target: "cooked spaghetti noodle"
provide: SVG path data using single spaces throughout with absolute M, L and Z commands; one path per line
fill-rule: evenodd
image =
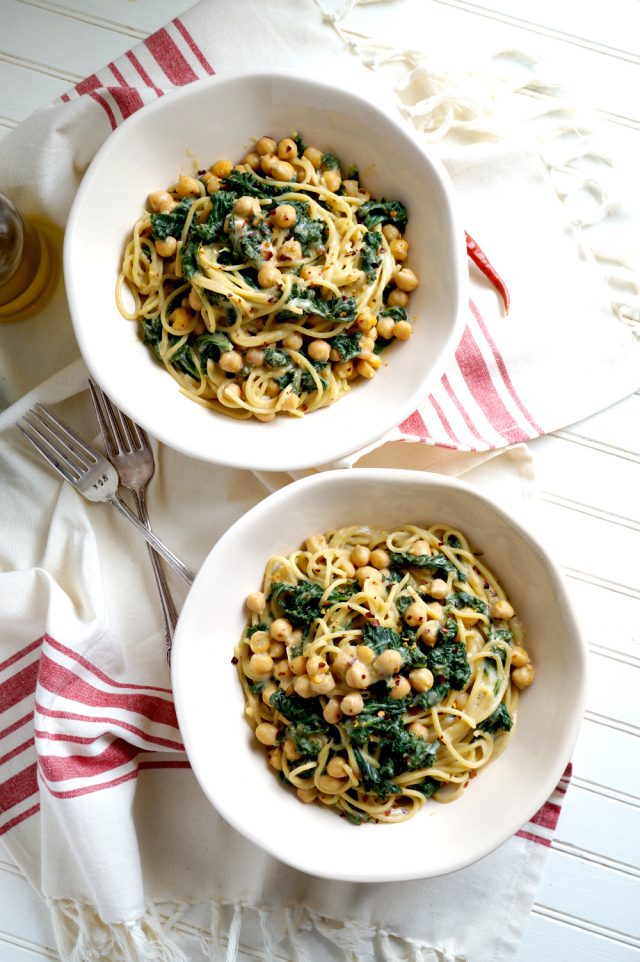
M 321 801 L 352 821 L 399 822 L 412 816 L 430 798 L 446 803 L 459 797 L 475 774 L 503 750 L 515 725 L 519 690 L 530 686 L 535 674 L 523 642 L 523 629 L 500 585 L 460 532 L 438 523 L 426 529 L 408 523 L 390 532 L 353 525 L 310 537 L 300 550 L 268 560 L 262 589 L 246 598 L 251 617 L 234 652 L 245 697 L 245 715 L 259 742 L 267 747 L 269 763 L 304 802 Z
M 116 299 L 121 315 L 140 324 L 141 336 L 187 395 L 200 403 L 237 418 L 270 421 L 280 412 L 297 417 L 332 403 L 349 391 L 353 380 L 373 377 L 382 365 L 381 351 L 395 340 L 407 340 L 413 331 L 405 309 L 418 278 L 404 263 L 410 246 L 402 234 L 408 213 L 400 201 L 372 200 L 353 169 L 343 178 L 338 159 L 302 143 L 298 137 L 279 141 L 263 137 L 238 166 L 222 160 L 195 176 L 182 175 L 169 191 L 157 191 L 149 196 L 149 210 L 135 223 L 117 282 Z

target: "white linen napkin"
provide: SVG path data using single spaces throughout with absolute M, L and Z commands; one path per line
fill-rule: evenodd
M 2 627 L 0 676 L 1 802 L 0 831 L 13 856 L 50 905 L 64 959 L 181 959 L 180 942 L 190 957 L 234 958 L 240 936 L 248 939 L 254 922 L 268 959 L 277 949 L 300 959 L 329 958 L 334 945 L 359 958 L 486 961 L 512 958 L 540 878 L 564 786 L 532 823 L 483 861 L 448 878 L 390 886 L 330 885 L 287 869 L 239 837 L 210 809 L 191 774 L 177 730 L 163 650 L 161 621 L 145 547 L 106 506 L 88 504 L 55 477 L 19 437 L 14 422 L 37 399 L 53 405 L 87 439 L 97 434 L 61 288 L 52 307 L 40 317 L 3 329 L 5 413 L 0 416 L 3 532 L 0 584 Z M 442 142 L 440 149 L 462 198 L 466 226 L 509 283 L 512 311 L 504 318 L 497 293 L 474 268 L 468 327 L 449 370 L 417 414 L 356 462 L 453 472 L 512 499 L 517 513 L 524 512 L 530 463 L 521 446 L 495 456 L 460 452 L 502 448 L 583 417 L 630 393 L 637 386 L 637 346 L 608 308 L 593 271 L 580 257 L 537 153 L 520 131 L 515 141 Z M 312 1 L 230 4 L 222 15 L 206 0 L 55 104 L 31 117 L 0 144 L 0 183 L 26 213 L 45 215 L 62 229 L 81 175 L 98 147 L 121 118 L 179 84 L 237 67 L 239 36 L 246 65 L 302 67 L 310 73 L 336 67 L 356 80 L 364 69 Z M 149 498 L 154 527 L 194 569 L 227 526 L 273 487 L 289 480 L 191 463 L 167 448 L 156 446 L 157 472 Z M 194 904 L 206 905 L 210 939 L 188 932 Z M 186 521 L 177 504 L 198 505 L 197 519 Z M 497 901 L 507 909 L 497 918 L 490 909 Z M 273 26 L 286 16 L 286 33 Z

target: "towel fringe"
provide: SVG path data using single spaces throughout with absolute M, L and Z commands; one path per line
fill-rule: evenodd
M 63 962 L 181 962 L 208 957 L 213 962 L 237 962 L 242 932 L 249 913 L 255 913 L 262 938 L 261 957 L 267 962 L 272 962 L 283 953 L 297 962 L 315 962 L 323 942 L 343 954 L 345 962 L 374 962 L 382 957 L 387 962 L 464 962 L 464 958 L 413 939 L 400 937 L 390 932 L 349 919 L 341 920 L 322 915 L 305 905 L 291 905 L 283 910 L 243 904 L 211 901 L 204 904 L 209 911 L 209 927 L 200 929 L 191 917 L 183 922 L 183 917 L 190 908 L 204 903 L 159 903 L 147 906 L 143 916 L 131 921 L 106 924 L 91 905 L 73 900 L 49 900 L 57 946 Z

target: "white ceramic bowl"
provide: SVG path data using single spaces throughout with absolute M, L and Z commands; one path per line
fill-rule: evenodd
M 331 85 L 291 75 L 268 73 L 209 78 L 171 93 L 129 118 L 106 142 L 89 167 L 75 199 L 67 226 L 64 255 L 65 284 L 78 344 L 92 375 L 117 404 L 158 439 L 191 457 L 244 468 L 296 470 L 333 461 L 371 443 L 408 416 L 427 395 L 433 378 L 441 373 L 460 336 L 467 275 L 463 228 L 458 221 L 449 178 L 438 160 L 417 143 L 408 128 L 362 98 Z M 137 325 L 122 318 L 115 305 L 115 286 L 124 246 L 150 192 L 174 183 L 179 172 L 192 173 L 194 160 L 204 168 L 219 158 L 240 159 L 262 133 L 285 136 L 298 129 L 307 141 L 338 154 L 344 164 L 355 163 L 373 197 L 396 197 L 408 203 L 411 263 L 422 282 L 410 300 L 410 314 L 418 319 L 411 342 L 396 344 L 387 356 L 389 362 L 371 382 L 363 383 L 336 404 L 302 419 L 279 416 L 274 422 L 238 421 L 204 408 L 180 394 L 178 386 L 138 337 Z
M 356 469 L 321 473 L 291 484 L 259 503 L 229 529 L 207 557 L 188 596 L 178 624 L 173 652 L 173 684 L 180 729 L 196 776 L 209 799 L 232 826 L 279 859 L 309 874 L 336 879 L 375 882 L 438 876 L 461 868 L 489 853 L 519 829 L 548 798 L 563 773 L 579 729 L 585 698 L 586 655 L 559 572 L 537 540 L 489 499 L 460 481 L 408 471 Z M 231 657 L 245 625 L 247 594 L 259 587 L 267 559 L 273 554 L 290 552 L 310 534 L 341 525 L 360 523 L 385 527 L 408 521 L 425 525 L 442 521 L 462 530 L 499 579 L 526 628 L 526 642 L 536 668 L 535 684 L 523 693 L 519 703 L 517 729 L 505 752 L 481 772 L 460 799 L 446 806 L 430 802 L 409 821 L 393 825 L 366 824 L 356 827 L 320 805 L 304 805 L 276 779 L 244 718 L 242 690 Z M 341 857 L 357 839 L 357 859 Z M 272 826 L 285 826 L 287 831 L 271 831 Z M 314 838 L 314 844 L 299 844 L 304 839 Z

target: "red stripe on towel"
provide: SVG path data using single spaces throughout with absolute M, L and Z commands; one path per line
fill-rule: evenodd
M 180 751 L 184 750 L 184 746 L 181 742 L 149 734 L 142 729 L 118 718 L 100 715 L 90 716 L 67 711 L 61 711 L 49 709 L 37 703 L 36 708 L 38 714 L 52 718 L 59 718 L 68 721 L 80 721 L 89 723 L 115 726 L 133 734 L 145 741 L 163 747 Z M 96 737 L 101 737 L 102 732 Z
M 89 671 L 102 681 L 114 687 L 123 689 L 124 688 L 139 691 L 154 691 L 172 695 L 172 690 L 168 688 L 135 684 L 129 684 L 116 681 L 95 665 L 79 654 L 46 634 L 45 639 L 49 645 L 58 651 L 72 659 Z
M 11 777 L 0 784 L 0 812 L 6 812 L 38 791 L 36 764 L 34 763 Z
M 413 435 L 424 439 L 431 438 L 420 412 L 416 410 L 399 425 L 399 430 L 405 434 Z
M 5 711 L 17 704 L 35 691 L 36 684 L 38 673 L 38 662 L 34 661 L 18 672 L 4 681 L 0 686 L 0 711 Z
M 207 75 L 214 75 L 215 71 L 206 59 L 204 55 L 191 36 L 180 19 L 176 17 L 172 22 L 175 26 L 205 71 Z
M 37 803 L 27 810 L 14 817 L 0 827 L 0 836 L 4 834 L 11 829 L 15 827 L 23 821 L 35 814 L 40 810 L 40 805 Z
M 428 401 L 437 415 L 445 430 L 451 440 L 455 446 L 459 446 L 461 443 L 453 431 L 447 418 L 442 409 L 435 398 L 434 394 L 430 394 L 428 400 Z
M 0 765 L 4 764 L 24 751 L 34 745 L 34 741 L 33 737 L 22 743 L 0 758 Z
M 519 830 L 516 834 L 517 836 L 525 839 L 542 845 L 550 848 L 551 842 L 549 839 L 544 838 L 529 832 L 523 830 Z
M 151 769 L 191 769 L 189 761 L 177 761 L 170 761 L 141 762 L 136 769 L 130 772 L 104 783 L 93 785 L 89 785 L 70 790 L 62 791 L 52 790 L 48 785 L 47 787 L 51 795 L 58 798 L 69 798 L 80 797 L 84 795 L 93 793 L 104 789 L 116 787 L 132 779 L 137 778 L 139 771 Z
M 138 59 L 132 51 L 128 51 L 126 54 L 127 58 L 144 82 L 146 86 L 153 90 L 156 94 L 159 97 L 163 96 L 163 90 L 156 85 Z
M 52 693 L 81 704 L 99 708 L 115 708 L 142 715 L 155 722 L 177 728 L 177 720 L 173 703 L 154 696 L 140 693 L 132 694 L 124 694 L 105 691 L 97 688 L 80 678 L 70 670 L 58 664 L 43 654 L 40 661 L 39 683 L 47 690 Z
M 164 27 L 145 40 L 144 44 L 172 83 L 176 86 L 183 86 L 198 79 L 197 75 L 188 63 L 179 49 Z
M 468 413 L 455 393 L 446 374 L 441 379 L 442 385 L 461 416 L 470 432 L 477 440 L 481 441 L 485 440 L 476 428 Z
M 109 120 L 112 130 L 115 130 L 117 126 L 117 122 L 113 111 L 108 103 L 96 91 L 90 91 L 89 96 L 103 108 Z
M 4 661 L 0 663 L 0 673 L 15 663 L 37 648 L 42 644 L 43 638 L 39 638 L 12 655 Z
M 95 755 L 69 755 L 65 756 L 51 755 L 39 755 L 39 762 L 40 771 L 47 780 L 52 782 L 61 781 L 77 778 L 90 779 L 127 764 L 144 750 L 132 745 L 121 738 L 117 738 L 103 751 Z
M 1 731 L 0 732 L 0 741 L 24 725 L 33 720 L 33 711 L 31 711 Z

